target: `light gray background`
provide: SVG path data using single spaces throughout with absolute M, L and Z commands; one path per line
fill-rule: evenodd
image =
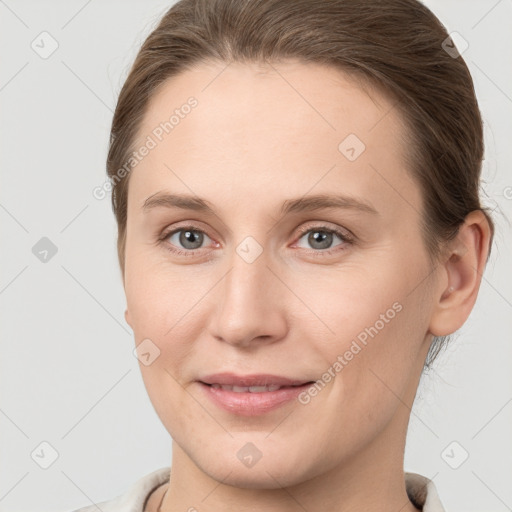
M 1 321 L 0 484 L 0 511 L 65 511 L 115 497 L 144 475 L 171 462 L 171 441 L 147 397 L 133 351 L 134 341 L 124 318 L 125 301 L 115 251 L 116 228 L 109 198 L 96 200 L 91 190 L 105 181 L 105 161 L 111 117 L 116 98 L 138 48 L 172 1 L 71 0 L 53 1 L 0 0 L 1 197 L 0 208 L 2 239 L 0 286 Z M 510 365 L 512 350 L 512 312 L 511 229 L 505 218 L 512 218 L 512 155 L 510 141 L 512 130 L 512 0 L 427 0 L 427 4 L 450 30 L 459 32 L 470 45 L 463 55 L 472 73 L 485 123 L 486 152 L 484 168 L 486 204 L 494 209 L 497 231 L 492 257 L 484 276 L 478 303 L 466 325 L 423 380 L 412 416 L 406 454 L 406 469 L 433 478 L 447 511 L 512 511 L 512 391 Z M 45 60 L 30 46 L 43 30 L 49 32 L 60 46 Z M 31 251 L 40 238 L 47 237 L 59 248 L 57 254 L 44 264 Z M 48 442 L 59 456 L 47 470 L 36 464 L 50 460 L 51 450 L 40 443 Z M 470 457 L 457 469 L 451 468 L 463 455 L 465 449 Z M 455 440 L 446 457 L 441 454 Z

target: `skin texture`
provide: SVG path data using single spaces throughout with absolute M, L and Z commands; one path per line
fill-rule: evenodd
M 151 100 L 139 132 L 140 143 L 192 95 L 199 103 L 132 171 L 130 178 L 124 284 L 127 301 L 126 320 L 133 329 L 136 345 L 149 338 L 161 352 L 150 365 L 139 364 L 152 405 L 173 439 L 172 472 L 169 486 L 161 510 L 236 511 L 416 511 L 406 496 L 403 471 L 403 454 L 410 411 L 432 335 L 450 334 L 463 324 L 475 302 L 487 253 L 489 228 L 482 213 L 472 212 L 438 264 L 431 265 L 420 231 L 422 193 L 404 166 L 404 128 L 392 103 L 375 90 L 364 89 L 342 72 L 323 66 L 289 61 L 270 65 L 204 63 L 167 82 Z M 307 405 L 294 401 L 263 415 L 247 418 L 220 409 L 207 399 L 197 379 L 208 374 L 229 371 L 239 374 L 267 373 L 316 381 L 349 349 L 353 340 L 395 304 L 401 308 Z M 339 194 L 372 205 L 376 214 L 345 208 L 279 214 L 283 201 L 315 194 Z M 216 214 L 160 206 L 144 213 L 144 200 L 160 191 L 198 196 L 210 202 Z M 191 251 L 179 241 L 179 232 L 158 242 L 159 236 L 190 225 L 206 235 L 193 256 L 172 253 L 169 248 Z M 337 147 L 350 134 L 356 134 L 367 148 L 352 162 Z M 309 236 L 322 229 L 340 229 L 353 239 L 345 242 L 334 233 L 330 248 L 323 249 Z M 235 249 L 250 235 L 262 247 L 262 253 L 250 264 Z M 263 455 L 253 467 L 245 467 L 236 454 L 247 443 L 253 443 Z M 164 491 L 161 486 L 158 497 L 149 501 L 147 510 L 156 510 Z

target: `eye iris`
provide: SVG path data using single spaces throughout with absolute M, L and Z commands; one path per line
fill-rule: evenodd
M 202 245 L 203 239 L 203 234 L 199 232 L 190 230 L 182 230 L 179 239 L 180 243 L 187 249 L 194 249 L 198 248 Z M 197 246 L 189 246 L 190 242 L 192 245 L 197 244 Z
M 316 243 L 320 243 L 320 247 L 317 246 L 316 248 L 323 249 L 329 248 L 332 242 L 332 233 L 324 231 L 312 231 L 308 237 L 308 241 L 314 248 Z

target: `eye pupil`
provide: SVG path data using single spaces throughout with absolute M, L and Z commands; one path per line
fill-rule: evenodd
M 317 230 L 318 231 L 312 231 L 309 236 L 308 241 L 312 246 L 316 248 L 323 249 L 329 248 L 332 243 L 332 235 L 334 234 L 325 231 L 321 231 Z M 315 247 L 318 242 L 321 245 Z
M 183 247 L 190 249 L 194 249 L 198 248 L 202 245 L 203 239 L 203 234 L 199 232 L 190 230 L 183 230 L 180 235 L 179 240 Z M 192 243 L 192 247 L 188 245 Z M 197 246 L 193 245 L 197 243 Z

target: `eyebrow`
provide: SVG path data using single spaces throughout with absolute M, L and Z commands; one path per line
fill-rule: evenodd
M 353 210 L 374 215 L 379 215 L 379 212 L 369 203 L 363 200 L 348 196 L 320 194 L 285 200 L 280 210 L 280 214 L 284 216 L 290 213 L 299 212 L 310 212 L 325 209 L 331 209 L 335 208 Z M 145 213 L 157 207 L 174 208 L 197 211 L 210 215 L 216 215 L 213 205 L 208 201 L 197 196 L 172 194 L 162 191 L 149 196 L 142 205 L 142 209 Z

